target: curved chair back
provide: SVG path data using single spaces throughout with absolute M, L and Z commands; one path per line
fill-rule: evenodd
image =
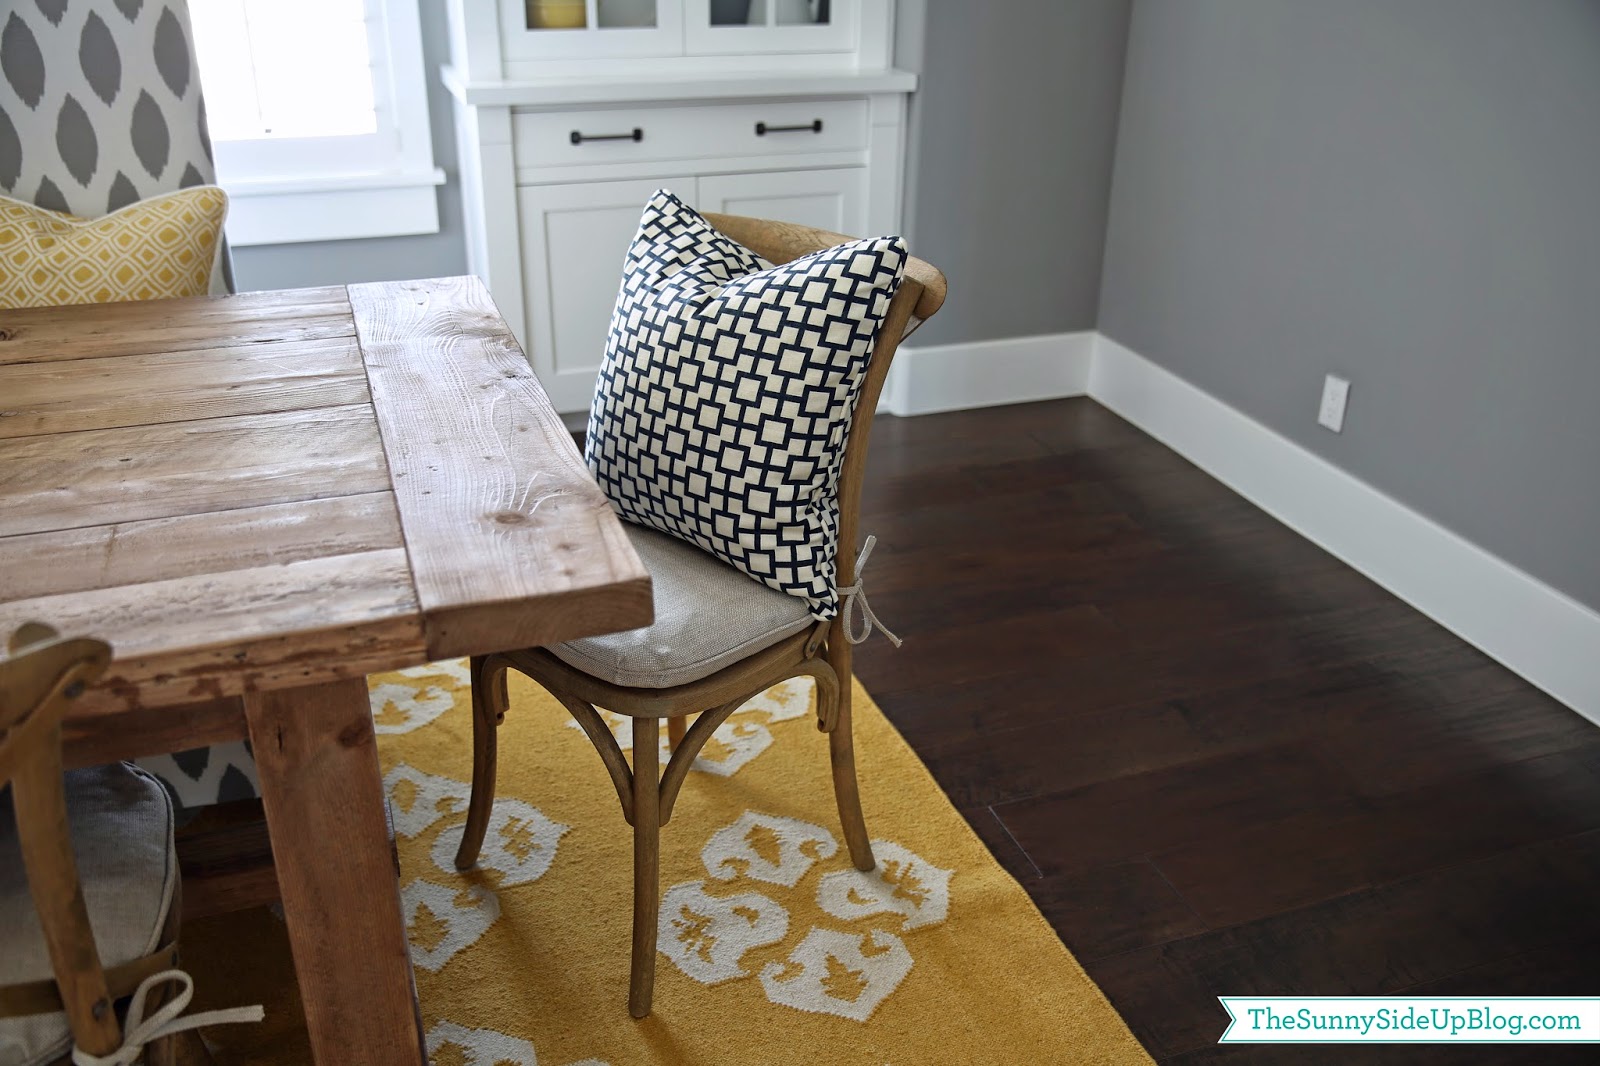
M 0 787 L 10 783 L 23 863 L 75 1044 L 91 1054 L 106 1055 L 121 1046 L 121 1034 L 87 913 L 69 831 L 64 785 L 60 723 L 71 701 L 103 674 L 112 657 L 108 644 L 89 638 L 62 639 L 49 627 L 31 623 L 19 628 L 9 641 L 9 656 L 0 662 Z
M 842 589 L 855 582 L 855 561 L 859 530 L 859 502 L 873 420 L 881 391 L 899 343 L 944 304 L 947 280 L 935 266 L 911 256 L 906 263 L 904 280 L 880 325 L 847 440 L 838 490 L 840 525 L 836 573 L 837 587 Z M 796 224 L 739 216 L 709 213 L 704 216 L 718 231 L 772 263 L 781 264 L 858 238 Z

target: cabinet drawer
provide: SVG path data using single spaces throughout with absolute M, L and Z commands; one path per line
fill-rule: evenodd
M 867 101 L 838 99 L 684 107 L 634 107 L 558 112 L 522 112 L 513 115 L 513 150 L 517 167 L 528 168 L 817 153 L 866 150 L 868 131 Z

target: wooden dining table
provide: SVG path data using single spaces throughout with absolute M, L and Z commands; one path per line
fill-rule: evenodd
M 312 1046 L 319 1064 L 425 1062 L 365 675 L 370 673 L 636 627 L 651 621 L 650 579 L 482 284 L 470 277 L 149 302 L 0 311 L 0 631 L 31 620 L 110 642 L 115 659 L 101 682 L 77 702 L 64 730 L 68 760 L 78 764 L 177 751 L 244 737 L 252 742 L 278 883 Z

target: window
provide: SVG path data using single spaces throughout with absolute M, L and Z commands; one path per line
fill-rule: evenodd
M 433 164 L 416 0 L 191 0 L 190 11 L 219 180 L 232 199 L 227 230 L 232 244 L 243 245 L 437 232 L 438 222 L 435 188 L 445 177 Z

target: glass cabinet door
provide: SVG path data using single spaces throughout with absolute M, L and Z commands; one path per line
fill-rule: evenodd
M 793 53 L 844 52 L 854 49 L 858 0 L 685 0 L 685 35 L 688 54 Z
M 682 54 L 681 0 L 500 0 L 505 56 L 509 59 L 579 60 L 602 57 L 663 56 Z

